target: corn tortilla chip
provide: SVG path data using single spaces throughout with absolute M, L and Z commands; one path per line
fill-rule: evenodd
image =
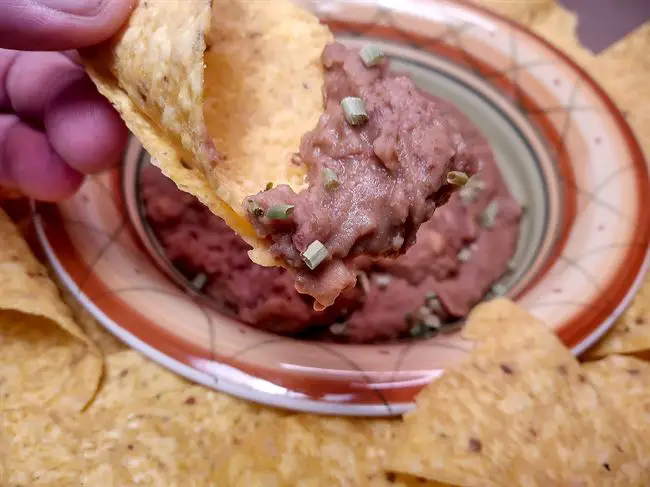
M 610 356 L 596 362 L 587 363 L 584 367 L 589 379 L 594 385 L 631 427 L 636 429 L 647 439 L 650 432 L 650 364 L 637 358 L 624 356 Z
M 182 487 L 212 487 L 217 476 L 214 459 L 222 448 L 227 448 L 266 422 L 276 420 L 280 413 L 196 386 L 188 386 L 184 390 L 165 393 L 133 403 L 125 395 L 126 407 L 114 407 L 110 409 L 92 410 L 75 417 L 28 409 L 6 411 L 2 414 L 1 423 L 3 428 L 2 445 L 5 456 L 5 479 L 10 485 L 49 486 L 86 485 L 96 487 L 128 486 L 132 485 Z
M 100 324 L 96 320 L 65 287 L 56 277 L 53 280 L 60 290 L 63 300 L 71 310 L 73 318 L 85 335 L 89 337 L 99 350 L 102 356 L 106 357 L 110 355 L 127 349 L 127 346 L 110 333 Z
M 92 343 L 73 319 L 70 311 L 62 300 L 57 287 L 49 277 L 47 269 L 35 258 L 27 244 L 14 224 L 4 212 L 0 209 L 0 290 L 0 310 L 12 310 L 35 315 L 54 321 L 64 330 L 93 348 Z
M 647 485 L 650 481 L 647 440 L 643 439 L 603 402 L 572 355 L 546 327 L 529 315 L 524 321 L 518 307 L 504 298 L 481 305 L 469 318 L 468 330 L 480 340 L 470 358 L 447 372 L 418 395 L 416 411 L 405 415 L 403 427 L 398 430 L 387 465 L 393 470 L 465 487 L 483 487 L 493 485 L 571 485 L 590 486 L 605 485 L 630 486 Z M 517 316 L 516 320 L 505 320 L 502 327 L 495 318 Z
M 154 363 L 133 350 L 125 350 L 111 355 L 106 358 L 106 372 L 99 391 L 88 411 L 92 412 L 104 409 L 127 408 L 131 405 L 137 405 L 153 399 L 161 394 L 173 391 L 180 391 L 190 387 L 190 383 L 184 379 Z
M 525 25 L 529 25 L 539 21 L 555 7 L 555 0 L 471 0 L 476 4 L 508 17 Z
M 31 406 L 63 411 L 81 411 L 95 394 L 102 374 L 102 357 L 84 343 L 62 330 L 59 324 L 45 318 L 12 311 L 0 311 L 0 409 L 9 409 Z
M 35 258 L 12 221 L 0 209 L 0 409 L 31 406 L 64 410 L 82 410 L 94 394 L 102 374 L 102 358 L 92 342 L 82 331 L 61 299 L 57 288 L 49 278 L 47 271 Z
M 194 195 L 254 247 L 250 257 L 261 265 L 274 265 L 276 260 L 267 252 L 267 244 L 257 238 L 243 208 L 244 197 L 262 191 L 268 182 L 287 183 L 299 191 L 304 180 L 304 172 L 290 163 L 291 154 L 297 151 L 302 134 L 315 125 L 322 110 L 321 88 L 324 80 L 319 56 L 332 35 L 318 20 L 287 0 L 270 2 L 238 0 L 149 0 L 138 5 L 122 33 L 111 41 L 83 53 L 86 68 L 99 89 L 116 107 L 133 133 L 137 136 L 165 174 L 177 183 L 179 188 Z
M 216 485 L 223 487 L 290 487 L 301 485 L 314 487 L 347 486 L 369 487 L 408 486 L 416 485 L 432 487 L 440 484 L 384 472 L 386 457 L 386 447 L 392 436 L 396 420 L 349 419 L 300 415 L 295 415 L 266 423 L 252 433 L 240 444 L 234 445 L 215 458 L 218 475 Z
M 650 354 L 650 274 L 646 276 L 644 284 L 631 305 L 617 321 L 613 327 L 597 345 L 588 351 L 585 356 L 587 360 L 603 357 L 614 354 L 634 354 L 645 355 Z

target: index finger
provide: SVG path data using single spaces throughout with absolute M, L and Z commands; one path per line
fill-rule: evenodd
M 0 0 L 0 47 L 19 50 L 33 50 L 40 51 L 74 49 L 84 47 L 102 42 L 116 33 L 132 11 L 135 0 Z

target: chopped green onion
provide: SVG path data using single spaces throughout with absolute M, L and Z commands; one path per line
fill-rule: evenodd
M 447 182 L 452 185 L 457 186 L 465 186 L 469 180 L 468 176 L 465 172 L 459 171 L 450 171 L 447 175 Z
M 294 205 L 281 204 L 270 207 L 267 211 L 266 215 L 269 220 L 285 220 L 289 218 L 293 213 L 294 209 Z
M 265 191 L 267 191 L 273 188 L 273 182 L 269 182 L 266 184 Z
M 377 285 L 380 289 L 386 289 L 390 283 L 392 279 L 391 275 L 385 274 L 376 274 L 374 277 L 375 281 Z
M 368 277 L 366 273 L 362 271 L 358 272 L 358 280 L 361 286 L 361 287 L 366 295 L 369 294 L 370 290 L 370 283 Z
M 310 270 L 316 269 L 329 255 L 327 248 L 318 240 L 313 241 L 301 255 L 302 259 Z
M 424 318 L 425 318 L 432 315 L 431 311 L 428 307 L 424 306 L 423 306 L 418 309 L 418 313 L 419 317 Z
M 341 105 L 346 121 L 351 125 L 361 125 L 368 121 L 369 117 L 366 111 L 364 102 L 361 98 L 355 97 L 346 97 L 341 101 Z
M 507 287 L 501 283 L 497 283 L 493 285 L 491 289 L 491 293 L 496 296 L 501 296 L 507 293 Z
M 366 67 L 371 67 L 375 66 L 381 62 L 385 57 L 383 50 L 379 47 L 375 45 L 365 45 L 360 51 L 360 56 L 363 62 Z
M 404 237 L 401 235 L 396 235 L 392 240 L 392 246 L 394 250 L 400 250 L 402 247 L 404 243 Z
M 425 300 L 429 301 L 432 300 L 438 299 L 438 297 L 437 293 L 436 293 L 432 291 L 432 292 L 427 293 L 425 296 Z
M 324 185 L 326 189 L 331 190 L 338 188 L 340 186 L 340 182 L 336 173 L 336 172 L 328 168 L 323 168 L 323 175 Z
M 429 316 L 423 320 L 423 324 L 428 328 L 436 330 L 440 329 L 442 327 L 442 323 L 440 318 L 435 315 L 431 315 Z
M 492 200 L 489 204 L 485 209 L 480 216 L 480 224 L 483 228 L 490 229 L 494 226 L 499 210 L 499 204 L 496 200 Z
M 419 337 L 423 336 L 426 331 L 426 327 L 420 322 L 417 322 L 415 325 L 410 328 L 409 332 L 412 337 Z
M 345 323 L 335 323 L 330 326 L 329 329 L 330 332 L 335 335 L 341 335 L 345 333 L 347 328 L 347 324 Z
M 472 253 L 471 249 L 467 248 L 463 248 L 458 252 L 457 257 L 459 261 L 463 262 L 467 262 L 471 259 Z
M 253 216 L 258 217 L 262 216 L 264 213 L 263 209 L 261 207 L 258 203 L 253 200 L 248 200 L 248 210 Z
M 441 314 L 443 311 L 442 305 L 438 297 L 435 293 L 431 293 L 425 298 L 427 307 L 434 313 Z
M 205 285 L 207 281 L 207 277 L 205 273 L 198 273 L 194 278 L 191 283 L 193 289 L 200 291 Z

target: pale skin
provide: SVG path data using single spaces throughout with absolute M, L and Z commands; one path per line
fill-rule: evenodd
M 124 23 L 137 0 L 0 0 L 0 186 L 17 190 L 26 196 L 45 201 L 59 201 L 72 195 L 82 183 L 85 176 L 102 171 L 116 164 L 127 140 L 127 131 L 120 118 L 108 101 L 101 97 L 81 67 L 75 50 L 98 43 L 114 35 Z

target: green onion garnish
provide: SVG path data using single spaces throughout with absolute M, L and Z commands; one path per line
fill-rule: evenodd
M 265 187 L 265 191 L 267 191 L 273 188 L 273 182 L 268 182 Z
M 207 277 L 205 273 L 198 273 L 194 278 L 191 283 L 193 289 L 200 291 L 205 285 L 207 281 Z
M 464 262 L 468 262 L 471 258 L 472 253 L 471 249 L 467 248 L 463 248 L 458 252 L 457 257 L 459 261 Z
M 491 293 L 495 296 L 501 296 L 507 293 L 507 287 L 501 283 L 497 283 L 493 285 L 491 289 Z
M 375 281 L 377 285 L 380 289 L 384 289 L 387 288 L 393 278 L 390 275 L 386 274 L 376 274 L 374 277 Z
M 341 105 L 346 121 L 351 125 L 361 125 L 368 121 L 369 117 L 366 111 L 364 102 L 361 98 L 355 97 L 346 97 L 341 101 Z
M 490 229 L 494 226 L 499 210 L 499 204 L 496 200 L 492 200 L 489 204 L 485 209 L 480 216 L 480 224 L 483 228 Z
M 253 216 L 258 217 L 262 216 L 264 213 L 263 209 L 261 207 L 258 203 L 253 200 L 248 200 L 248 210 Z
M 461 187 L 466 185 L 469 180 L 468 176 L 465 172 L 459 171 L 450 171 L 447 175 L 447 182 L 452 185 Z
M 331 190 L 338 188 L 340 186 L 340 182 L 336 173 L 336 172 L 328 168 L 323 168 L 323 175 L 324 185 L 326 189 Z
M 428 328 L 436 330 L 440 329 L 442 327 L 442 323 L 440 318 L 438 316 L 434 315 L 430 315 L 423 320 L 423 324 Z
M 327 248 L 318 240 L 313 241 L 301 255 L 302 259 L 310 270 L 316 269 L 329 255 Z
M 364 271 L 359 271 L 357 275 L 358 280 L 361 287 L 365 294 L 368 294 L 370 291 L 370 283 L 369 279 L 367 275 Z
M 361 49 L 359 54 L 363 62 L 366 67 L 371 67 L 375 66 L 381 62 L 385 57 L 383 50 L 379 47 L 375 45 L 366 45 Z
M 335 335 L 341 335 L 345 333 L 347 328 L 347 327 L 346 323 L 334 323 L 336 324 L 332 324 L 329 328 L 330 332 Z
M 394 250 L 400 250 L 402 247 L 404 243 L 404 237 L 401 235 L 397 235 L 393 237 L 392 242 L 392 246 Z
M 270 207 L 267 211 L 266 215 L 268 219 L 273 220 L 285 220 L 289 218 L 293 213 L 294 209 L 294 205 L 281 204 Z

